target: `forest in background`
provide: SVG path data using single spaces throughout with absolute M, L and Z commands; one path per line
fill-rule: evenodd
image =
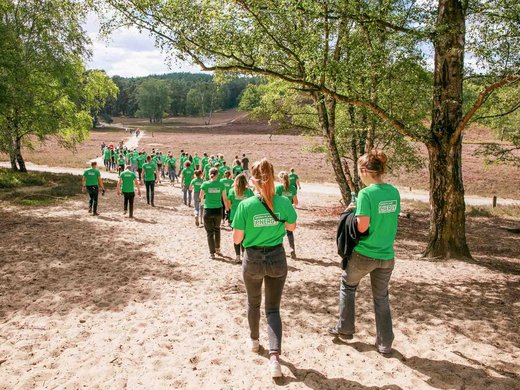
M 136 116 L 150 118 L 151 121 L 160 122 L 162 118 L 169 116 L 183 116 L 187 115 L 208 116 L 214 111 L 230 109 L 238 107 L 243 92 L 248 85 L 261 83 L 260 78 L 250 77 L 238 77 L 221 80 L 210 74 L 196 73 L 171 73 L 167 74 L 135 78 L 126 78 L 113 75 L 112 80 L 119 89 L 117 97 L 109 99 L 100 114 L 103 120 L 110 122 L 110 117 L 123 116 L 132 117 Z

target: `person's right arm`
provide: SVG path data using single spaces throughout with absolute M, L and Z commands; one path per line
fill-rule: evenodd
M 118 195 L 121 195 L 121 190 L 122 190 L 121 186 L 122 184 L 122 180 L 121 177 L 118 181 L 117 187 L 117 191 Z
M 369 227 L 370 223 L 370 200 L 366 194 L 362 190 L 358 195 L 357 205 L 356 210 L 357 229 L 361 234 L 367 231 Z
M 85 182 L 86 184 L 86 179 L 84 175 L 82 178 L 82 192 L 85 193 L 86 191 L 86 187 Z

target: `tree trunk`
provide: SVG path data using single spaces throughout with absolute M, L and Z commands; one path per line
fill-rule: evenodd
M 27 172 L 27 168 L 26 167 L 25 162 L 21 153 L 21 149 L 22 145 L 21 142 L 21 138 L 17 137 L 15 141 L 14 153 L 18 164 L 19 170 L 21 172 Z
M 13 151 L 12 153 L 11 151 L 10 155 L 10 159 L 11 169 L 15 171 L 18 171 L 18 167 L 16 161 L 16 157 Z
M 462 136 L 456 134 L 456 128 L 462 119 L 463 99 L 462 94 L 465 24 L 464 12 L 460 0 L 439 0 L 437 27 L 442 32 L 434 43 L 435 49 L 434 89 L 431 131 L 431 139 L 427 144 L 429 155 L 431 217 L 428 247 L 423 256 L 438 258 L 472 258 L 466 243 L 464 189 L 462 177 Z
M 317 94 L 313 94 L 318 112 L 319 123 L 324 137 L 325 137 L 330 155 L 332 165 L 334 170 L 336 181 L 340 189 L 343 201 L 347 206 L 351 200 L 350 189 L 344 172 L 340 154 L 338 150 L 335 135 L 336 99 Z

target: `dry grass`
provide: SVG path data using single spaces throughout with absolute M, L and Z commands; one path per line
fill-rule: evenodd
M 165 152 L 171 150 L 177 156 L 182 148 L 192 153 L 223 153 L 229 161 L 236 155 L 247 154 L 251 161 L 265 157 L 273 161 L 277 170 L 288 169 L 293 166 L 304 182 L 334 182 L 334 177 L 330 163 L 327 159 L 326 153 L 313 153 L 319 149 L 321 141 L 319 137 L 311 138 L 299 135 L 297 131 L 290 133 L 278 134 L 276 126 L 271 126 L 265 122 L 245 119 L 242 113 L 231 110 L 214 114 L 212 124 L 227 123 L 235 119 L 235 121 L 224 126 L 209 128 L 191 128 L 186 126 L 204 125 L 203 118 L 186 117 L 180 118 L 167 118 L 164 123 L 151 125 L 147 120 L 135 118 L 114 118 L 114 125 L 138 126 L 148 132 L 140 145 L 148 149 L 155 147 Z M 501 198 L 520 198 L 520 168 L 485 165 L 480 158 L 472 155 L 481 142 L 493 141 L 494 136 L 490 130 L 480 127 L 476 127 L 465 134 L 463 150 L 463 171 L 466 194 L 477 195 L 488 197 L 495 195 Z M 124 131 L 113 128 L 104 128 L 92 131 L 90 139 L 78 147 L 76 151 L 69 151 L 59 147 L 55 141 L 50 140 L 33 151 L 25 151 L 24 155 L 28 161 L 38 164 L 69 167 L 85 167 L 87 161 L 100 155 L 99 147 L 102 142 L 115 143 L 128 137 Z M 428 171 L 427 167 L 417 172 L 395 172 L 389 175 L 388 181 L 399 186 L 422 190 L 428 189 Z M 427 159 L 426 147 L 420 146 L 421 154 Z M 0 160 L 7 160 L 7 156 L 0 154 Z

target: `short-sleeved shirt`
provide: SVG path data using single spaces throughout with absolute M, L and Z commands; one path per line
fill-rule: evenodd
M 190 185 L 194 186 L 193 187 L 193 191 L 196 192 L 200 192 L 202 184 L 204 183 L 204 180 L 201 178 L 195 178 L 191 181 Z
M 146 158 L 144 155 L 141 155 L 137 157 L 137 162 L 139 170 L 140 169 L 142 168 L 145 162 Z
M 201 160 L 201 164 L 203 167 L 207 165 L 209 160 L 209 158 L 207 157 L 203 157 Z
M 111 156 L 111 150 L 107 148 L 104 151 L 104 160 L 110 160 Z
M 243 172 L 243 167 L 240 165 L 236 165 L 232 167 L 233 174 L 235 177 L 239 175 L 239 174 Z
M 119 166 L 124 166 L 125 162 L 125 159 L 121 157 L 120 159 L 119 157 L 117 161 Z
M 204 167 L 204 176 L 207 180 L 208 179 L 210 178 L 209 171 L 211 169 L 211 165 L 210 164 L 206 164 Z
M 291 185 L 297 186 L 297 181 L 299 178 L 299 176 L 295 173 L 290 173 L 288 174 L 289 180 Z
M 99 184 L 98 179 L 101 175 L 100 171 L 99 170 L 94 168 L 91 168 L 84 171 L 83 175 L 85 178 L 85 186 L 98 186 Z
M 200 158 L 199 156 L 195 156 L 194 155 L 193 160 L 194 165 L 199 165 L 200 163 Z
M 285 224 L 274 220 L 269 212 L 255 195 L 241 202 L 238 207 L 233 219 L 232 226 L 234 229 L 243 230 L 244 234 L 243 246 L 246 248 L 253 246 L 267 246 L 272 247 L 283 243 L 283 239 L 286 233 Z M 281 220 L 291 224 L 296 222 L 297 216 L 293 206 L 286 197 L 275 195 L 273 198 L 273 213 Z
M 276 187 L 275 191 L 277 195 L 287 197 L 293 204 L 293 199 L 297 194 L 297 190 L 296 186 L 292 185 L 290 185 L 288 190 L 285 190 L 285 188 L 283 184 L 277 184 Z
M 144 181 L 155 181 L 156 179 L 155 173 L 157 169 L 157 165 L 153 162 L 148 162 L 143 165 L 144 175 Z
M 172 170 L 175 166 L 175 164 L 177 160 L 173 156 L 169 158 L 168 163 L 168 164 Z
M 242 165 L 244 170 L 248 170 L 249 169 L 248 164 L 249 166 L 249 159 L 247 157 L 243 157 L 245 158 L 242 158 L 241 163 L 242 161 Z
M 247 188 L 242 196 L 237 195 L 234 188 L 231 188 L 227 194 L 228 198 L 231 202 L 230 217 L 229 217 L 231 221 L 233 220 L 234 216 L 239 205 L 242 201 L 250 197 L 254 196 L 254 195 L 253 191 L 249 188 Z
M 123 193 L 127 193 L 134 192 L 135 186 L 134 181 L 136 180 L 136 176 L 134 172 L 127 170 L 126 170 L 121 173 L 120 177 L 122 181 L 122 185 L 121 190 Z
M 201 188 L 205 193 L 205 209 L 217 209 L 222 207 L 222 192 L 225 191 L 225 187 L 223 183 L 219 181 L 209 180 L 211 181 L 206 181 L 202 184 Z
M 181 173 L 181 174 L 183 177 L 183 183 L 185 187 L 189 187 L 193 178 L 194 174 L 194 170 L 191 166 L 188 168 L 184 168 Z
M 221 181 L 224 185 L 226 189 L 226 195 L 228 194 L 230 189 L 232 188 L 234 181 L 231 179 L 222 179 Z
M 361 190 L 358 195 L 357 203 L 356 216 L 366 216 L 370 217 L 369 233 L 367 237 L 362 237 L 354 249 L 358 253 L 362 255 L 380 260 L 392 260 L 395 256 L 393 247 L 397 231 L 398 221 L 398 217 L 400 210 L 400 195 L 398 190 L 393 185 L 386 184 L 373 184 Z
M 223 176 L 226 171 L 230 171 L 232 169 L 228 166 L 226 165 L 219 167 L 219 174 L 220 172 Z

